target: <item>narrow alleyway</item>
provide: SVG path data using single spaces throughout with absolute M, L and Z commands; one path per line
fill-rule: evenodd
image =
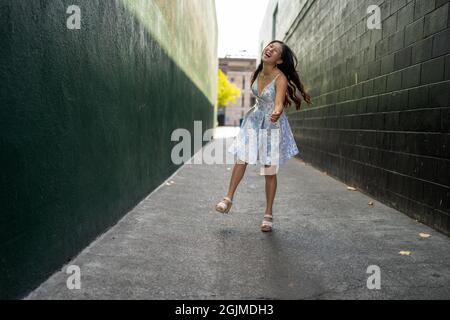
M 450 239 L 365 195 L 357 191 L 348 191 L 346 185 L 330 177 L 298 159 L 292 159 L 280 171 L 275 209 L 274 233 L 263 234 L 259 228 L 262 218 L 265 201 L 263 177 L 259 176 L 258 167 L 249 167 L 245 178 L 238 191 L 231 215 L 223 216 L 214 211 L 214 205 L 225 193 L 229 178 L 231 165 L 186 165 L 119 222 L 116 226 L 93 243 L 69 264 L 79 266 L 81 271 L 81 290 L 68 290 L 66 266 L 29 295 L 27 299 L 331 299 L 450 298 Z M 379 266 L 381 271 L 381 290 L 367 289 L 367 268 L 372 265 Z M 399 255 L 399 251 L 410 251 L 410 256 Z M 431 234 L 429 238 L 420 238 L 419 233 Z M 373 200 L 373 207 L 367 204 Z

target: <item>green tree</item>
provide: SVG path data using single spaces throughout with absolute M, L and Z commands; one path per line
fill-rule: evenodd
M 218 80 L 218 104 L 219 108 L 224 108 L 230 103 L 236 103 L 237 99 L 241 96 L 241 90 L 234 84 L 230 82 L 227 77 L 223 72 L 223 71 L 219 69 Z

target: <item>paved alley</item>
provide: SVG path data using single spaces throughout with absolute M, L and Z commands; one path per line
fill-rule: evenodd
M 259 230 L 265 204 L 264 178 L 259 175 L 259 167 L 250 166 L 235 198 L 231 215 L 222 216 L 214 211 L 214 206 L 226 192 L 232 166 L 222 165 L 186 165 L 123 218 L 117 225 L 99 238 L 67 265 L 79 265 L 81 272 L 81 290 L 68 290 L 66 266 L 29 295 L 26 299 L 423 299 L 450 299 L 450 242 L 449 238 L 358 191 L 348 191 L 346 185 L 297 159 L 292 159 L 280 170 L 274 214 L 274 232 L 266 235 Z M 374 265 L 381 269 L 381 290 L 367 289 L 367 268 Z M 430 238 L 420 238 L 419 233 L 431 234 Z M 399 251 L 410 251 L 410 256 L 399 255 Z M 367 204 L 373 200 L 373 207 Z

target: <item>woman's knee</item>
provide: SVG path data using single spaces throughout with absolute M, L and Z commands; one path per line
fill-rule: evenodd
M 278 166 L 274 165 L 266 165 L 263 167 L 261 167 L 260 175 L 267 176 L 276 176 L 278 172 Z

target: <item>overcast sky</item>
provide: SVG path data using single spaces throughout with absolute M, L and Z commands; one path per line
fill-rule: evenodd
M 248 55 L 259 56 L 259 32 L 266 10 L 269 0 L 216 0 L 216 5 L 219 33 L 219 57 L 223 57 L 227 54 L 234 54 L 238 53 L 242 50 L 246 50 Z

